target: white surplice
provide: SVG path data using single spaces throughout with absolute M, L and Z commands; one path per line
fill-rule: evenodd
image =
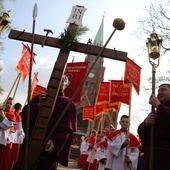
M 116 138 L 112 140 L 108 140 L 108 148 L 111 154 L 110 158 L 107 162 L 106 164 L 106 168 L 108 168 L 112 170 L 124 170 L 124 155 L 126 155 L 126 148 L 125 146 L 122 150 L 121 147 L 124 142 L 126 138 L 126 134 L 123 132 L 121 132 Z M 139 149 L 137 148 L 128 148 L 128 153 L 127 155 L 129 156 L 132 163 L 128 165 L 127 166 L 126 170 L 135 170 L 137 169 L 138 157 L 139 153 Z

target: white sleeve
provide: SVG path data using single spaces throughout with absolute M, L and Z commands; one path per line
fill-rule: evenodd
M 4 129 L 5 130 L 9 129 L 12 125 L 14 123 L 10 121 L 6 118 L 1 122 L 0 123 L 0 128 Z
M 131 167 L 130 168 L 135 170 L 136 169 L 137 169 L 138 160 L 139 154 L 139 149 L 137 148 L 133 148 L 132 150 L 131 148 L 131 153 L 129 155 L 130 159 L 132 163 L 128 165 Z

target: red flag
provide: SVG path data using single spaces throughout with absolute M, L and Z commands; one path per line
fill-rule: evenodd
M 96 103 L 100 103 L 98 102 L 104 103 L 108 103 L 109 99 L 109 92 L 110 86 L 110 82 L 100 82 L 99 88 L 96 100 Z
M 107 108 L 111 108 L 117 112 L 119 112 L 121 106 L 121 102 L 116 102 L 109 104 L 109 107 Z
M 75 92 L 82 80 L 86 74 L 88 66 L 88 62 L 79 62 L 75 63 L 68 63 L 66 67 L 65 73 L 64 73 L 69 79 L 69 83 L 68 87 L 64 90 L 66 96 L 71 98 Z M 81 93 L 82 91 L 82 87 L 79 92 L 75 98 L 74 101 L 75 105 L 76 104 L 80 102 Z
M 94 116 L 95 110 L 94 112 L 95 108 L 94 106 L 85 106 L 83 109 L 83 120 L 89 120 L 93 122 L 94 122 L 95 114 Z
M 22 77 L 23 82 L 29 73 L 30 67 L 30 58 L 31 52 L 29 48 L 28 46 L 27 48 L 27 46 L 23 44 L 22 52 L 21 53 L 21 57 L 16 67 L 16 70 L 20 72 L 22 76 Z M 33 60 L 34 62 L 34 58 L 36 55 L 37 54 L 33 53 Z
M 130 100 L 131 86 L 127 85 L 124 85 L 122 80 L 111 80 L 110 95 L 110 103 L 121 102 L 129 105 L 130 104 Z
M 141 68 L 133 61 L 128 58 L 127 58 L 126 62 L 125 71 L 124 79 L 124 83 L 132 83 L 134 87 L 138 94 L 139 94 L 140 86 L 140 80 Z
M 33 92 L 32 97 L 33 98 L 38 95 L 42 93 L 42 92 L 46 90 L 46 88 L 42 86 L 38 85 L 37 84 Z
M 31 95 L 30 93 L 30 99 L 32 99 L 33 93 L 37 85 L 38 81 L 38 72 L 37 75 L 36 73 L 32 82 L 30 91 Z

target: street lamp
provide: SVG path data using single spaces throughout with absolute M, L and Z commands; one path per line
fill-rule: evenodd
M 0 15 L 0 34 L 8 27 L 11 22 L 9 21 L 8 20 L 9 16 L 10 17 L 9 13 L 10 11 L 6 12 L 5 11 L 1 17 Z
M 152 33 L 150 36 L 150 37 L 146 43 L 146 44 L 148 48 L 148 57 L 149 61 L 152 66 L 152 94 L 155 95 L 155 77 L 156 69 L 159 65 L 160 51 L 161 46 L 162 42 L 162 40 L 156 33 Z M 149 165 L 149 170 L 153 170 L 154 153 L 154 125 L 151 125 L 150 138 L 150 155 L 149 160 L 150 158 Z M 156 114 L 155 113 L 155 109 L 152 105 L 151 109 L 152 113 Z

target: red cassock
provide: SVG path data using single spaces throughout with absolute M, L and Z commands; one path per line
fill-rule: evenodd
M 12 148 L 12 144 L 11 142 L 9 143 L 4 147 L 3 146 L 3 151 L 1 148 L 1 153 L 3 156 L 2 162 L 3 162 L 0 168 L 2 170 L 7 170 L 9 165 L 9 162 L 11 154 Z M 13 112 L 11 111 L 5 111 L 5 115 L 9 121 L 15 122 L 15 116 Z M 10 133 L 14 133 L 15 131 L 14 126 L 11 126 L 10 131 Z

